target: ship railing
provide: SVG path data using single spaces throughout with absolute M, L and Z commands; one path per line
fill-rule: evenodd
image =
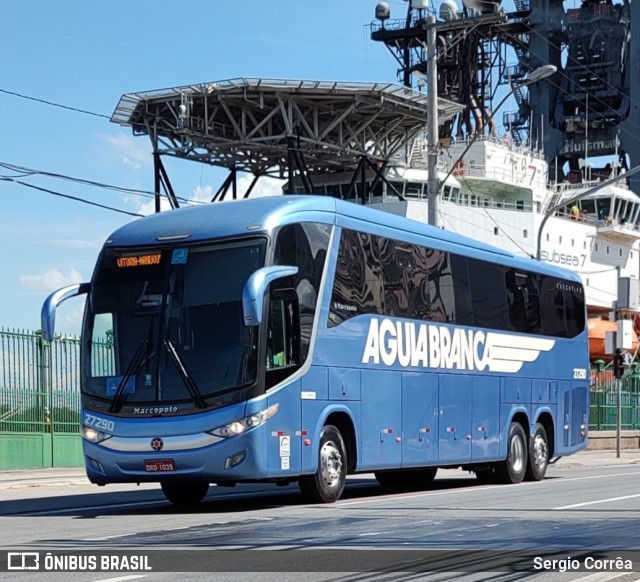
M 593 180 L 571 183 L 573 182 L 563 182 L 550 184 L 551 188 L 560 193 L 567 192 L 572 192 L 572 197 L 575 195 L 577 190 L 584 190 L 598 186 L 605 180 L 601 179 L 599 180 Z M 622 189 L 629 190 L 629 185 L 623 180 L 617 181 L 613 187 Z
M 495 165 L 488 166 L 475 164 L 470 166 L 465 165 L 464 162 L 457 164 L 452 174 L 455 177 L 459 180 L 463 180 L 467 177 L 477 178 L 481 178 L 509 184 L 520 187 L 524 186 L 528 188 L 540 188 L 544 189 L 546 185 L 546 177 L 542 171 L 538 177 L 535 173 L 532 177 L 525 172 Z M 444 163 L 443 168 L 446 172 L 451 168 L 451 164 Z
M 576 215 L 572 213 L 570 208 L 566 207 L 560 209 L 554 213 L 555 217 L 575 222 L 586 224 L 600 228 L 605 228 L 609 229 L 614 228 L 618 231 L 627 231 L 630 233 L 640 233 L 640 225 L 629 222 L 623 222 L 613 217 L 599 218 L 593 213 L 584 213 Z
M 450 192 L 446 192 L 443 196 L 443 200 L 453 203 L 457 205 L 475 208 L 496 209 L 509 210 L 523 212 L 532 212 L 532 202 L 523 200 L 509 200 L 502 198 L 471 194 L 460 192 L 453 194 Z

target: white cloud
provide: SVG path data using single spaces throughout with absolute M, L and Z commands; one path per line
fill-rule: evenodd
M 136 170 L 146 167 L 152 166 L 152 151 L 151 144 L 143 139 L 122 133 L 114 135 L 98 135 L 98 137 L 107 143 L 113 155 L 122 163 Z
M 21 285 L 31 292 L 42 293 L 48 293 L 65 286 L 83 282 L 84 278 L 76 269 L 72 267 L 67 275 L 65 275 L 57 269 L 52 269 L 40 275 L 21 275 L 19 278 Z
M 259 197 L 281 195 L 282 193 L 282 188 L 285 182 L 286 181 L 264 176 L 259 178 L 250 195 L 250 198 L 255 198 Z M 238 180 L 238 191 L 243 196 L 248 189 L 254 177 L 250 175 L 243 175 Z
M 255 198 L 267 196 L 282 195 L 282 188 L 285 181 L 269 177 L 264 176 L 259 178 L 250 195 L 249 198 Z M 209 185 L 199 185 L 194 188 L 193 195 L 191 200 L 198 202 L 210 202 L 217 191 L 217 189 Z M 239 199 L 244 198 L 245 194 L 249 188 L 253 180 L 253 176 L 249 174 L 242 174 L 237 181 L 237 195 Z M 232 192 L 230 187 L 225 196 L 224 201 L 232 200 Z
M 199 185 L 194 188 L 193 197 L 193 201 L 204 202 L 210 202 L 214 195 L 214 190 L 212 186 L 208 185 L 203 186 Z
M 155 213 L 155 199 L 151 199 L 145 202 L 141 202 L 138 198 L 135 202 L 137 203 L 137 207 L 136 212 L 145 216 L 150 215 Z M 160 199 L 160 210 L 163 211 L 169 210 L 172 208 L 170 203 L 166 196 L 162 196 Z

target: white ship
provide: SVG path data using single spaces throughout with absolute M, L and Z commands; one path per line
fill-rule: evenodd
M 618 280 L 639 279 L 640 272 L 640 200 L 622 180 L 588 195 L 574 204 L 569 202 L 581 193 L 599 186 L 606 178 L 576 182 L 554 183 L 547 164 L 541 155 L 525 147 L 512 145 L 507 137 L 476 139 L 462 159 L 467 142 L 454 143 L 439 153 L 439 180 L 444 180 L 437 221 L 438 226 L 502 248 L 521 256 L 528 256 L 569 268 L 579 273 L 585 284 L 589 316 L 608 316 L 618 296 Z M 376 192 L 370 192 L 365 202 L 425 223 L 428 219 L 426 144 L 423 139 L 416 139 L 405 156 L 396 159 L 384 172 L 389 185 L 380 182 Z M 315 192 L 348 198 L 352 176 L 348 173 L 314 177 Z M 548 212 L 556 206 L 561 206 L 546 222 L 538 243 L 541 222 Z M 296 179 L 295 192 L 305 192 L 303 184 Z M 374 180 L 374 170 L 369 170 L 366 177 L 369 184 Z M 351 197 L 360 201 L 357 188 Z M 407 200 L 399 202 L 398 193 Z

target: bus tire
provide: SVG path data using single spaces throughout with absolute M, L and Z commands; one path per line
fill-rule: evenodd
M 326 425 L 320 435 L 318 454 L 318 466 L 316 472 L 311 475 L 304 475 L 299 478 L 299 488 L 308 501 L 316 503 L 332 503 L 340 498 L 345 487 L 347 466 L 347 461 L 344 442 L 338 429 L 331 425 Z
M 196 505 L 202 501 L 206 495 L 209 489 L 209 483 L 200 481 L 195 481 L 191 482 L 161 482 L 161 487 L 164 494 L 168 501 L 175 505 Z
M 524 479 L 527 468 L 528 448 L 528 440 L 522 425 L 516 422 L 512 422 L 509 429 L 507 444 L 507 457 L 504 461 L 500 462 L 495 465 L 495 475 L 498 483 L 509 484 L 514 484 L 519 483 Z
M 534 434 L 531 440 L 528 458 L 527 468 L 525 476 L 525 480 L 530 481 L 539 481 L 544 478 L 548 466 L 549 456 L 548 438 L 543 424 L 537 423 L 535 427 Z
M 382 471 L 374 473 L 376 479 L 381 486 L 386 489 L 392 491 L 401 491 L 422 490 L 427 488 L 432 484 L 437 472 L 438 467 L 426 467 L 428 468 L 391 471 Z

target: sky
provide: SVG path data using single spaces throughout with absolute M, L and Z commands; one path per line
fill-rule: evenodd
M 369 39 L 369 23 L 373 21 L 377 0 L 360 0 L 311 2 L 307 0 L 201 0 L 111 0 L 107 2 L 22 0 L 2 4 L 3 31 L 0 40 L 0 264 L 0 329 L 39 330 L 41 305 L 49 293 L 63 286 L 89 280 L 102 244 L 114 230 L 135 218 L 128 215 L 89 205 L 19 184 L 15 180 L 131 213 L 153 213 L 153 199 L 42 175 L 42 171 L 142 191 L 153 191 L 153 169 L 149 137 L 134 137 L 129 129 L 108 121 L 122 94 L 244 77 L 375 82 L 396 81 L 396 63 L 385 48 Z M 211 198 L 226 176 L 226 171 L 188 161 L 171 159 L 164 162 L 177 196 L 193 199 Z M 83 302 L 76 298 L 65 302 L 58 311 L 56 330 L 65 335 L 79 332 Z M 388 0 L 394 17 L 404 17 L 407 2 Z M 273 192 L 279 185 L 267 182 L 260 186 L 262 193 Z

